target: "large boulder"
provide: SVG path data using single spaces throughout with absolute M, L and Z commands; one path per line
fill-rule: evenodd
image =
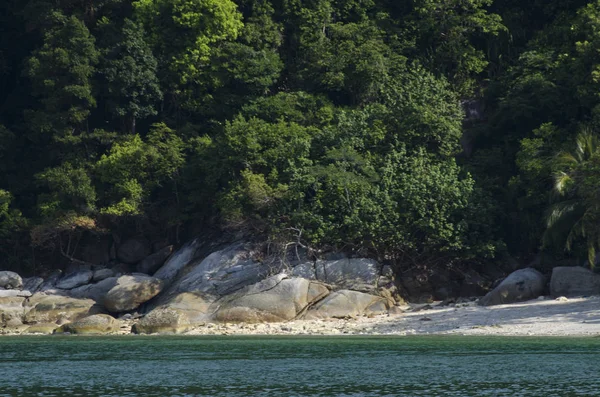
M 487 306 L 512 303 L 534 299 L 542 295 L 544 292 L 546 284 L 546 278 L 539 272 L 532 268 L 526 268 L 515 271 L 507 277 L 495 288 L 478 301 L 480 306 Z
M 111 316 L 104 314 L 97 314 L 82 318 L 71 323 L 67 323 L 61 327 L 60 331 L 73 333 L 74 334 L 105 334 L 114 333 L 120 330 L 120 323 Z
M 189 272 L 177 281 L 176 293 L 188 292 L 199 293 L 206 297 L 210 296 L 214 299 L 230 294 L 247 286 L 261 281 L 271 270 L 268 266 L 252 259 L 252 253 L 241 244 L 236 244 L 212 253 L 205 258 L 189 265 Z
M 158 333 L 177 334 L 182 333 L 188 330 L 192 327 L 191 322 L 188 316 L 187 312 L 174 308 L 162 307 L 154 310 L 148 314 L 132 327 L 132 332 L 138 334 L 151 334 Z
M 146 302 L 160 293 L 163 287 L 163 282 L 159 279 L 143 275 L 132 275 L 128 276 L 122 276 L 118 278 L 116 284 L 106 295 L 104 299 L 104 306 L 111 312 L 119 313 L 133 310 L 138 308 L 141 304 Z
M 285 275 L 281 274 L 269 278 L 246 288 L 216 303 L 219 308 L 214 315 L 214 319 L 221 322 L 245 322 L 249 323 L 266 322 L 275 322 L 293 320 L 310 305 L 326 296 L 329 292 L 328 288 L 323 284 L 300 278 L 289 278 Z
M 32 293 L 33 293 L 37 292 L 44 281 L 44 279 L 40 277 L 32 277 L 24 279 L 23 280 L 23 290 L 26 290 Z
M 129 264 L 134 264 L 142 260 L 151 254 L 151 243 L 146 239 L 142 237 L 137 237 L 126 240 L 123 244 L 121 244 L 118 249 L 117 254 L 118 259 L 123 262 Z
M 80 270 L 67 275 L 61 279 L 56 283 L 56 288 L 68 290 L 82 286 L 88 284 L 91 280 L 93 276 L 93 272 L 90 270 Z
M 319 319 L 352 317 L 362 315 L 373 315 L 386 313 L 388 309 L 388 302 L 384 298 L 356 291 L 346 290 L 341 290 L 332 293 L 324 299 L 309 309 L 304 316 L 305 319 Z
M 371 292 L 377 290 L 377 282 L 381 272 L 381 266 L 375 261 L 371 259 L 361 258 L 343 258 L 336 260 L 319 260 L 315 262 L 316 278 L 325 283 L 334 285 L 339 288 Z
M 570 297 L 581 296 L 600 295 L 600 275 L 596 274 L 590 270 L 582 267 L 555 267 L 552 272 L 550 283 L 550 292 L 553 297 L 565 296 Z
M 76 320 L 85 316 L 101 312 L 101 307 L 97 306 L 95 301 L 88 299 L 79 299 L 66 296 L 52 295 L 47 295 L 44 293 L 36 293 L 26 301 L 26 310 L 29 309 L 24 317 L 24 322 L 32 324 L 35 323 L 62 323 Z
M 23 285 L 23 281 L 21 277 L 17 273 L 10 271 L 0 271 L 0 288 L 9 289 L 21 289 Z
M 111 289 L 117 285 L 118 277 L 109 277 L 98 282 L 94 284 L 89 284 L 73 289 L 69 291 L 69 295 L 76 298 L 85 299 L 91 299 L 95 301 L 100 305 L 104 305 L 104 299 L 107 294 Z
M 183 268 L 196 258 L 197 251 L 202 247 L 202 243 L 200 239 L 195 239 L 185 244 L 178 250 L 170 256 L 168 260 L 158 269 L 154 275 L 154 277 L 161 279 L 167 284 L 171 282 Z
M 92 279 L 93 282 L 96 283 L 98 282 L 114 276 L 115 274 L 114 270 L 113 269 L 105 268 L 101 268 L 94 271 Z
M 143 273 L 151 275 L 157 271 L 165 262 L 171 254 L 173 250 L 173 246 L 168 246 L 163 248 L 151 255 L 142 260 L 137 266 L 137 272 Z

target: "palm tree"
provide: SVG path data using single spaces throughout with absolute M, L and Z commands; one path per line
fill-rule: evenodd
M 595 133 L 586 128 L 577 135 L 575 148 L 574 152 L 561 152 L 556 155 L 554 166 L 556 170 L 554 177 L 553 197 L 556 202 L 550 207 L 547 216 L 547 227 L 544 237 L 544 245 L 560 240 L 564 241 L 566 251 L 570 251 L 574 243 L 580 239 L 586 239 L 590 267 L 594 267 L 597 248 L 600 246 L 600 141 Z

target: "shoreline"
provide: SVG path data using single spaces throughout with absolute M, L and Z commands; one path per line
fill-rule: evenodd
M 489 336 L 588 337 L 600 336 L 600 296 L 579 298 L 568 298 L 562 297 L 555 299 L 541 297 L 535 300 L 518 303 L 484 307 L 472 302 L 445 305 L 441 302 L 423 305 L 408 305 L 397 308 L 396 314 L 387 314 L 372 316 L 362 316 L 343 319 L 303 320 L 269 323 L 208 323 L 193 327 L 179 335 L 199 336 L 203 335 L 224 336 L 368 336 L 407 336 L 430 335 Z M 121 331 L 107 335 L 126 335 L 131 333 L 131 327 L 136 320 L 122 321 Z M 41 334 L 28 334 L 5 330 L 4 335 L 36 336 Z M 166 334 L 151 334 L 160 336 Z

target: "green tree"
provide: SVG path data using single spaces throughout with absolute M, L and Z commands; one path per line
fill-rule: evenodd
M 162 98 L 162 94 L 156 74 L 157 70 L 157 63 L 149 47 L 144 40 L 144 31 L 142 27 L 127 19 L 126 19 L 120 32 L 103 52 L 102 60 L 98 71 L 104 79 L 105 97 L 111 114 L 125 121 L 129 131 L 134 134 L 136 129 L 136 120 L 157 114 L 156 105 Z M 104 28 L 110 29 L 111 25 Z
M 75 17 L 67 17 L 55 11 L 51 16 L 54 21 L 53 26 L 44 34 L 44 44 L 28 59 L 25 73 L 32 82 L 32 95 L 40 100 L 40 109 L 26 112 L 30 128 L 34 134 L 49 134 L 56 142 L 77 142 L 79 133 L 87 129 L 86 122 L 96 102 L 92 94 L 92 86 L 91 77 L 98 59 L 98 53 L 95 47 L 95 40 L 83 23 Z

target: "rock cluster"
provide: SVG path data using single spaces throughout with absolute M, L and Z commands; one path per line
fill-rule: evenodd
M 206 323 L 252 323 L 279 322 L 300 319 L 346 318 L 356 316 L 384 313 L 394 302 L 393 274 L 372 259 L 336 257 L 330 260 L 298 261 L 291 266 L 287 263 L 259 260 L 251 245 L 246 243 L 234 243 L 212 249 L 200 240 L 191 241 L 173 253 L 173 246 L 160 247 L 153 253 L 149 242 L 142 238 L 134 238 L 121 243 L 114 256 L 121 262 L 109 267 L 104 264 L 93 267 L 68 268 L 65 273 L 58 271 L 43 279 L 38 276 L 23 280 L 17 273 L 0 271 L 0 329 L 10 329 L 30 333 L 68 332 L 81 334 L 119 332 L 129 324 L 134 333 L 181 333 Z

